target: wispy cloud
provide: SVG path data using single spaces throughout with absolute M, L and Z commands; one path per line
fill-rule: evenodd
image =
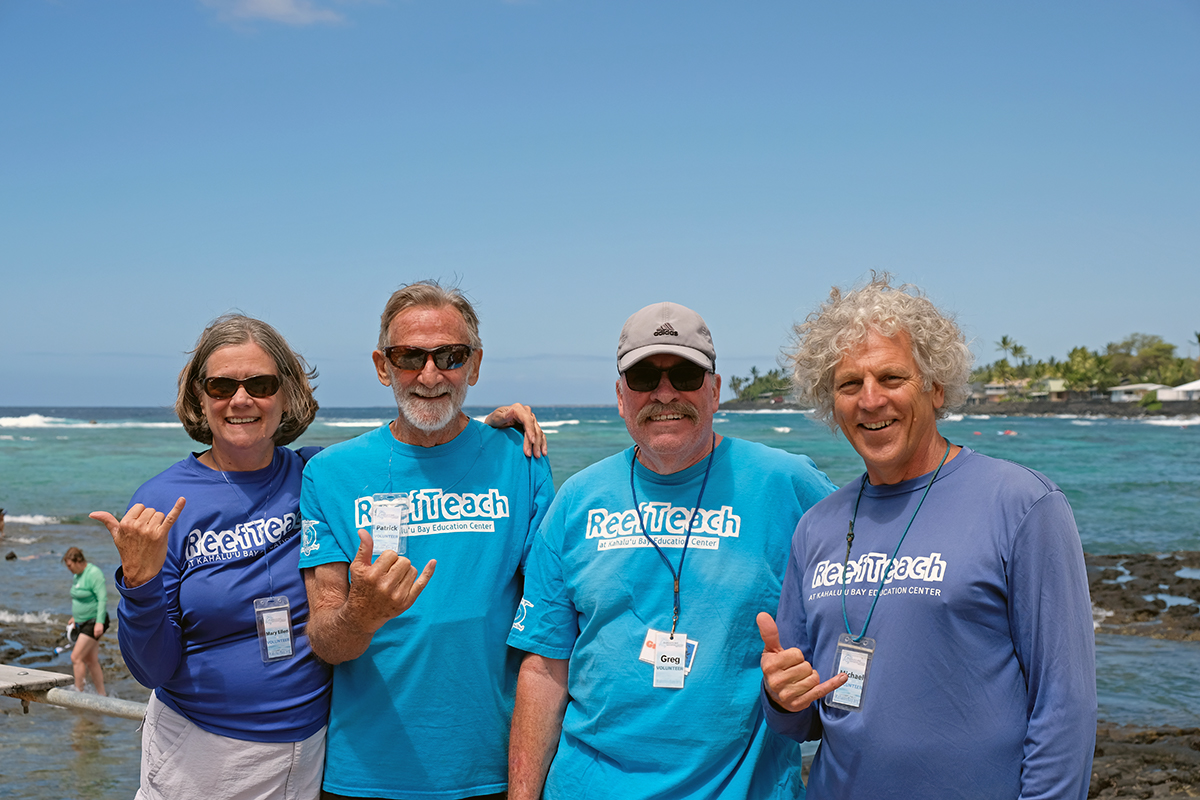
M 319 24 L 337 24 L 344 21 L 343 15 L 335 11 L 322 7 L 311 0 L 200 0 L 204 5 L 215 10 L 221 19 L 232 22 L 262 20 L 297 26 L 303 26 Z

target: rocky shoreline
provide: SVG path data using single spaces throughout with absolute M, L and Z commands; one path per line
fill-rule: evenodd
M 1189 598 L 1200 605 L 1200 579 L 1175 575 L 1181 570 L 1200 570 L 1200 550 L 1161 554 L 1085 555 L 1094 610 L 1099 632 L 1184 641 L 1200 641 L 1200 618 L 1196 614 L 1196 605 L 1169 604 L 1163 599 L 1145 600 L 1146 595 L 1168 595 L 1174 598 Z M 1097 727 L 1097 740 L 1089 798 L 1200 798 L 1200 728 L 1122 726 L 1100 721 Z M 70 665 L 55 665 L 55 648 L 66 644 L 63 629 L 67 616 L 44 623 L 0 623 L 0 663 L 34 667 L 70 674 Z M 129 699 L 144 699 L 148 693 L 131 676 L 120 653 L 114 630 L 101 639 L 100 656 L 110 694 Z M 0 698 L 0 714 L 21 713 L 18 701 Z
M 1098 632 L 1140 636 L 1180 641 L 1200 641 L 1200 616 L 1196 615 L 1200 602 L 1200 551 L 1180 551 L 1175 553 L 1153 554 L 1085 555 L 1089 578 L 1089 585 Z M 1176 574 L 1182 570 L 1197 577 L 1182 577 Z M 1184 598 L 1190 599 L 1192 603 L 1183 602 Z

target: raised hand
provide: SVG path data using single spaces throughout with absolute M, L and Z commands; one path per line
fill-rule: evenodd
M 804 710 L 813 702 L 836 690 L 846 682 L 847 676 L 842 673 L 822 683 L 818 672 L 812 668 L 798 648 L 782 649 L 776 622 L 769 613 L 762 612 L 757 615 L 757 622 L 764 648 L 761 658 L 761 665 L 768 693 L 775 704 L 787 711 L 794 712 Z
M 350 582 L 346 613 L 352 616 L 361 627 L 372 632 L 411 607 L 429 582 L 436 568 L 436 560 L 429 561 L 419 575 L 409 560 L 387 549 L 372 564 L 373 539 L 365 530 L 359 529 L 360 547 L 349 568 Z
M 517 403 L 495 409 L 482 421 L 490 426 L 496 428 L 514 427 L 525 432 L 524 449 L 525 455 L 537 458 L 547 454 L 548 450 L 546 436 L 529 406 Z
M 92 512 L 89 517 L 104 523 L 111 535 L 120 555 L 125 586 L 132 588 L 144 584 L 160 572 L 165 561 L 169 532 L 185 506 L 186 500 L 181 496 L 169 513 L 164 513 L 137 503 L 118 521 L 112 514 L 102 511 Z

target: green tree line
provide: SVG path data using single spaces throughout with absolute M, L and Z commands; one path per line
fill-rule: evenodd
M 1058 360 L 1052 356 L 1047 360 L 1033 360 L 1024 347 L 1005 334 L 995 345 L 1004 356 L 996 361 L 976 368 L 970 377 L 973 382 L 990 383 L 1013 383 L 1027 379 L 1058 378 L 1064 380 L 1068 391 L 1104 390 L 1125 383 L 1155 383 L 1173 387 L 1200 378 L 1200 361 L 1176 356 L 1176 346 L 1166 342 L 1158 335 L 1134 333 L 1120 341 L 1108 343 L 1103 352 L 1080 347 L 1073 348 L 1064 360 Z M 1200 344 L 1200 332 L 1196 332 L 1196 341 Z
M 738 400 L 754 400 L 785 396 L 790 393 L 790 380 L 782 368 L 773 369 L 765 373 L 760 373 L 755 365 L 747 377 L 734 376 L 729 379 L 727 384 L 734 392 Z

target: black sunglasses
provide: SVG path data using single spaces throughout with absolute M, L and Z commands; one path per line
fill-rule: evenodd
M 214 377 L 206 378 L 202 383 L 203 390 L 212 399 L 227 399 L 233 397 L 240 387 L 245 387 L 246 393 L 255 398 L 264 398 L 274 396 L 279 390 L 281 383 L 278 375 L 260 375 L 242 379 L 237 379 L 229 377 Z
M 623 372 L 628 389 L 637 392 L 650 392 L 658 387 L 663 373 L 667 374 L 671 384 L 677 391 L 686 392 L 695 391 L 703 385 L 708 370 L 690 361 L 684 361 L 668 368 L 660 368 L 646 362 L 640 362 Z
M 385 357 L 395 368 L 403 370 L 423 370 L 429 357 L 432 357 L 436 368 L 445 371 L 458 369 L 465 365 L 473 353 L 473 349 L 467 344 L 451 344 L 438 347 L 432 350 L 408 346 L 390 346 L 382 349 Z

